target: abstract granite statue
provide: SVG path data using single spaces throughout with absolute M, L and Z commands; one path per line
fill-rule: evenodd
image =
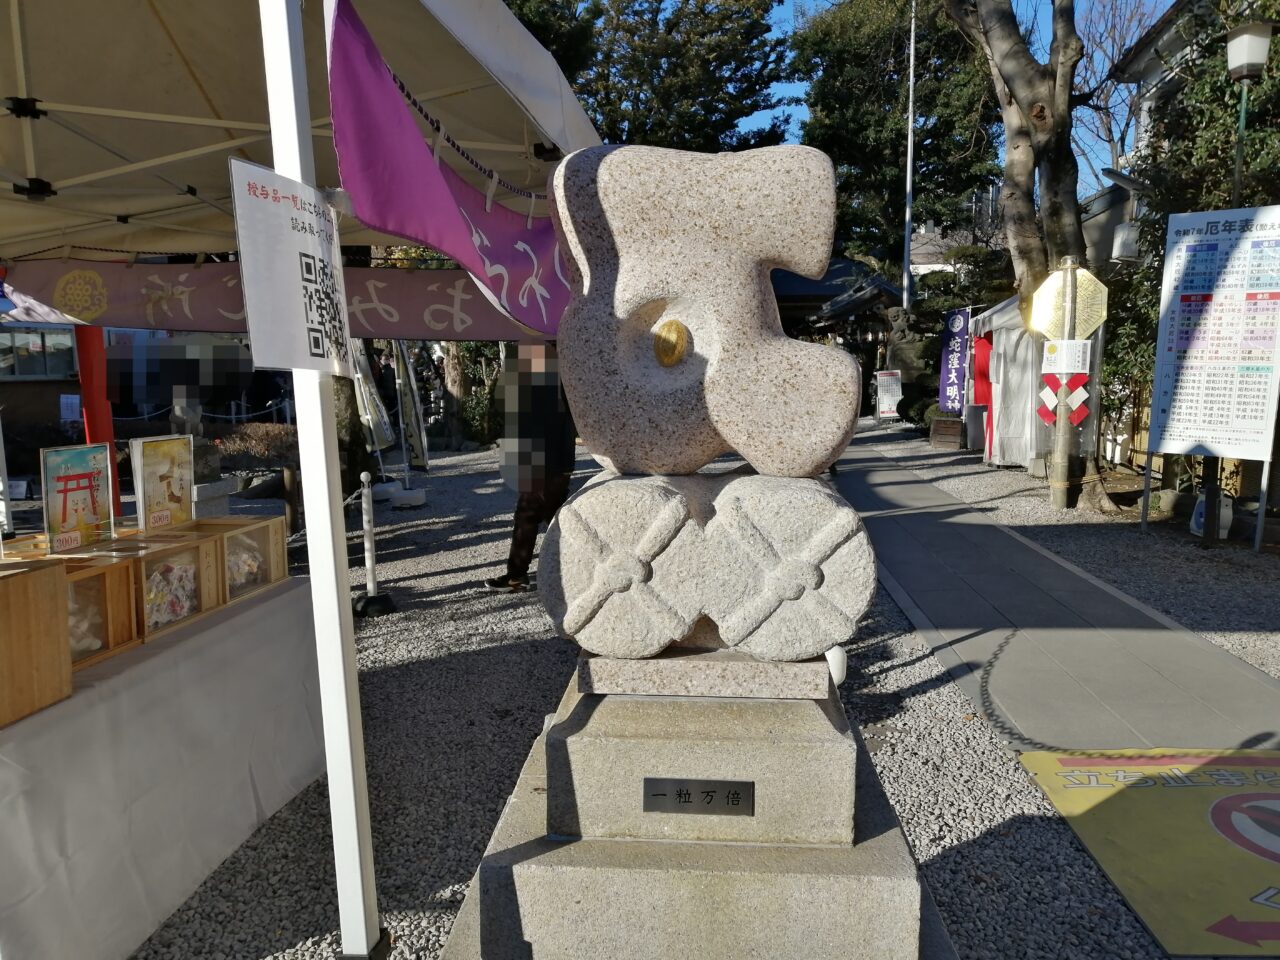
M 783 334 L 769 276 L 777 266 L 816 278 L 825 272 L 834 226 L 834 181 L 831 163 L 820 151 L 790 145 L 716 156 L 644 147 L 597 147 L 576 152 L 563 161 L 553 176 L 554 205 L 575 291 L 557 334 L 562 378 L 580 434 L 607 471 L 568 501 L 546 535 L 538 588 L 558 630 L 595 654 L 645 658 L 695 634 L 704 618 L 714 623 L 719 642 L 767 660 L 798 660 L 822 654 L 850 636 L 874 593 L 875 559 L 858 515 L 817 476 L 842 454 L 856 427 L 860 390 L 859 364 L 842 350 L 794 341 Z M 729 450 L 739 454 L 757 474 L 695 472 Z

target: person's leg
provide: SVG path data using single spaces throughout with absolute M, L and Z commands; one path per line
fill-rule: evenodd
M 514 515 L 512 539 L 507 566 L 507 577 L 508 583 L 514 584 L 526 581 L 529 567 L 532 561 L 537 536 L 544 511 L 544 491 L 536 489 L 518 496 Z
M 566 473 L 552 476 L 547 481 L 543 495 L 543 512 L 541 520 L 549 525 L 556 513 L 564 503 L 568 496 L 571 478 L 571 474 Z

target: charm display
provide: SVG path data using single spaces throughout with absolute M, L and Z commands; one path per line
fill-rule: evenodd
M 106 643 L 107 627 L 105 615 L 105 598 L 101 579 L 94 578 L 69 583 L 68 601 L 69 635 L 73 661 L 81 659 L 89 654 L 102 649 Z
M 147 567 L 143 591 L 146 626 L 148 630 L 155 630 L 187 618 L 200 610 L 200 601 L 198 577 L 198 553 L 193 550 L 181 553 Z
M 234 598 L 245 592 L 266 584 L 269 576 L 269 570 L 263 546 L 253 534 L 243 533 L 229 536 L 226 540 L 226 575 L 229 597 Z

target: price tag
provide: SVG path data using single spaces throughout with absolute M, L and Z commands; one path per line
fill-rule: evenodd
M 68 531 L 54 535 L 52 542 L 53 551 L 61 551 L 76 548 L 82 545 L 82 534 L 78 531 Z
M 148 518 L 148 527 L 159 527 L 166 526 L 171 524 L 171 511 L 166 510 L 152 512 Z

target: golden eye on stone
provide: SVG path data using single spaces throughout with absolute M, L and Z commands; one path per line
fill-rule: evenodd
M 673 319 L 667 319 L 654 330 L 654 355 L 662 367 L 671 367 L 682 361 L 688 349 L 689 339 L 689 330 L 681 321 Z

